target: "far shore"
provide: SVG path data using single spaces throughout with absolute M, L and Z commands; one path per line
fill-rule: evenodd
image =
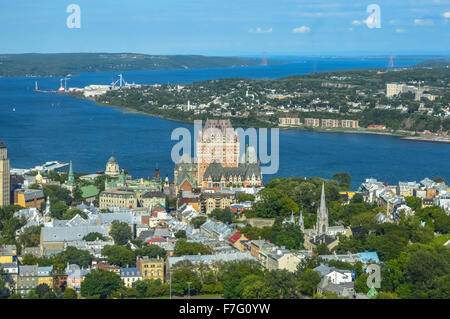
M 434 136 L 424 135 L 414 136 L 414 132 L 410 131 L 398 131 L 380 130 L 356 129 L 325 128 L 316 128 L 300 126 L 294 126 L 290 127 L 282 126 L 271 126 L 259 126 L 255 128 L 278 128 L 281 130 L 298 130 L 322 133 L 339 133 L 362 134 L 367 134 L 382 135 L 398 137 L 404 140 L 424 142 L 443 143 L 450 143 L 450 137 Z M 96 101 L 89 99 L 85 99 L 92 101 L 95 105 L 116 108 L 121 110 L 123 114 L 137 114 L 159 118 L 175 122 L 193 125 L 192 121 L 177 119 L 172 118 L 158 114 L 153 114 L 136 110 L 132 108 L 102 103 L 97 103 Z M 240 125 L 242 127 L 248 127 L 250 126 Z M 81 98 L 73 95 L 71 97 Z

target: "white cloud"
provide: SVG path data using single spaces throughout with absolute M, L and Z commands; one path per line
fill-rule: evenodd
M 401 28 L 398 28 L 394 31 L 397 33 L 404 33 L 405 31 L 405 30 Z
M 271 27 L 267 29 L 265 29 L 265 30 L 260 27 L 258 27 L 254 29 L 252 28 L 250 28 L 249 31 L 251 33 L 270 33 L 274 30 Z
M 433 20 L 429 19 L 415 19 L 414 22 L 415 25 L 422 26 L 430 26 L 434 24 Z
M 392 18 L 389 22 L 390 25 L 398 25 L 400 23 L 399 20 L 393 19 Z
M 311 29 L 307 26 L 303 26 L 295 28 L 291 31 L 294 33 L 307 33 L 311 31 Z
M 358 20 L 353 20 L 352 23 L 352 25 L 359 26 L 360 26 L 365 22 Z
M 444 18 L 450 18 L 450 11 L 446 12 L 444 12 L 443 15 Z

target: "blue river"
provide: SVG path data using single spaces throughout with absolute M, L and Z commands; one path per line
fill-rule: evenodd
M 167 173 L 172 180 L 174 166 L 170 154 L 175 141 L 170 138 L 172 130 L 181 126 L 193 130 L 191 125 L 138 114 L 125 114 L 119 108 L 98 106 L 90 101 L 81 100 L 62 95 L 34 92 L 35 80 L 39 85 L 39 89 L 54 90 L 59 87 L 59 77 L 43 78 L 0 78 L 0 139 L 7 145 L 12 168 L 30 168 L 50 160 L 66 161 L 72 160 L 76 172 L 93 173 L 104 169 L 107 160 L 113 153 L 121 166 L 127 169 L 133 177 L 149 177 L 157 166 L 164 177 Z M 264 176 L 265 181 L 278 176 L 317 176 L 330 179 L 334 172 L 348 171 L 352 178 L 352 188 L 356 189 L 365 178 L 373 177 L 391 184 L 400 181 L 418 181 L 426 177 L 441 176 L 450 182 L 450 144 L 444 144 L 406 141 L 390 136 L 342 133 L 323 133 L 295 130 L 280 130 L 279 170 L 274 174 Z M 137 71 L 123 72 L 124 78 L 129 82 L 148 84 L 184 83 L 212 79 L 236 77 L 257 78 L 277 78 L 291 75 L 330 70 L 369 67 L 386 67 L 387 61 L 376 59 L 307 59 L 300 61 L 266 66 L 187 70 L 153 71 Z M 71 76 L 68 87 L 80 87 L 91 84 L 108 84 L 119 75 L 105 72 Z M 411 65 L 421 61 L 407 58 L 395 62 L 397 67 Z

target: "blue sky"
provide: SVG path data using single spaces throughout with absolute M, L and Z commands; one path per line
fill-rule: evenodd
M 450 54 L 450 0 L 334 0 L 220 0 L 69 0 L 22 0 L 18 1 L 2 1 L 0 13 L 0 53 L 48 52 L 129 52 L 153 54 L 253 55 L 261 55 L 263 51 L 270 55 L 344 55 L 385 54 Z M 68 14 L 65 9 L 72 3 L 81 6 L 81 29 L 70 29 L 65 25 Z M 380 7 L 381 28 L 368 28 L 366 20 L 370 14 L 365 11 L 369 4 L 376 4 Z

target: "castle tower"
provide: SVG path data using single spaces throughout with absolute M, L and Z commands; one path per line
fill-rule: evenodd
M 209 164 L 216 162 L 220 163 L 223 167 L 238 167 L 239 163 L 239 156 L 240 148 L 239 139 L 237 133 L 233 128 L 229 119 L 225 120 L 213 120 L 207 119 L 202 131 L 199 132 L 196 143 L 197 167 L 197 181 L 200 186 L 203 180 L 203 176 Z
M 324 183 L 322 185 L 322 190 L 320 202 L 320 205 L 317 212 L 317 220 L 316 227 L 317 233 L 318 235 L 325 234 L 328 232 L 328 210 L 326 206 Z
M 0 207 L 10 205 L 10 162 L 7 155 L 7 148 L 0 139 Z

